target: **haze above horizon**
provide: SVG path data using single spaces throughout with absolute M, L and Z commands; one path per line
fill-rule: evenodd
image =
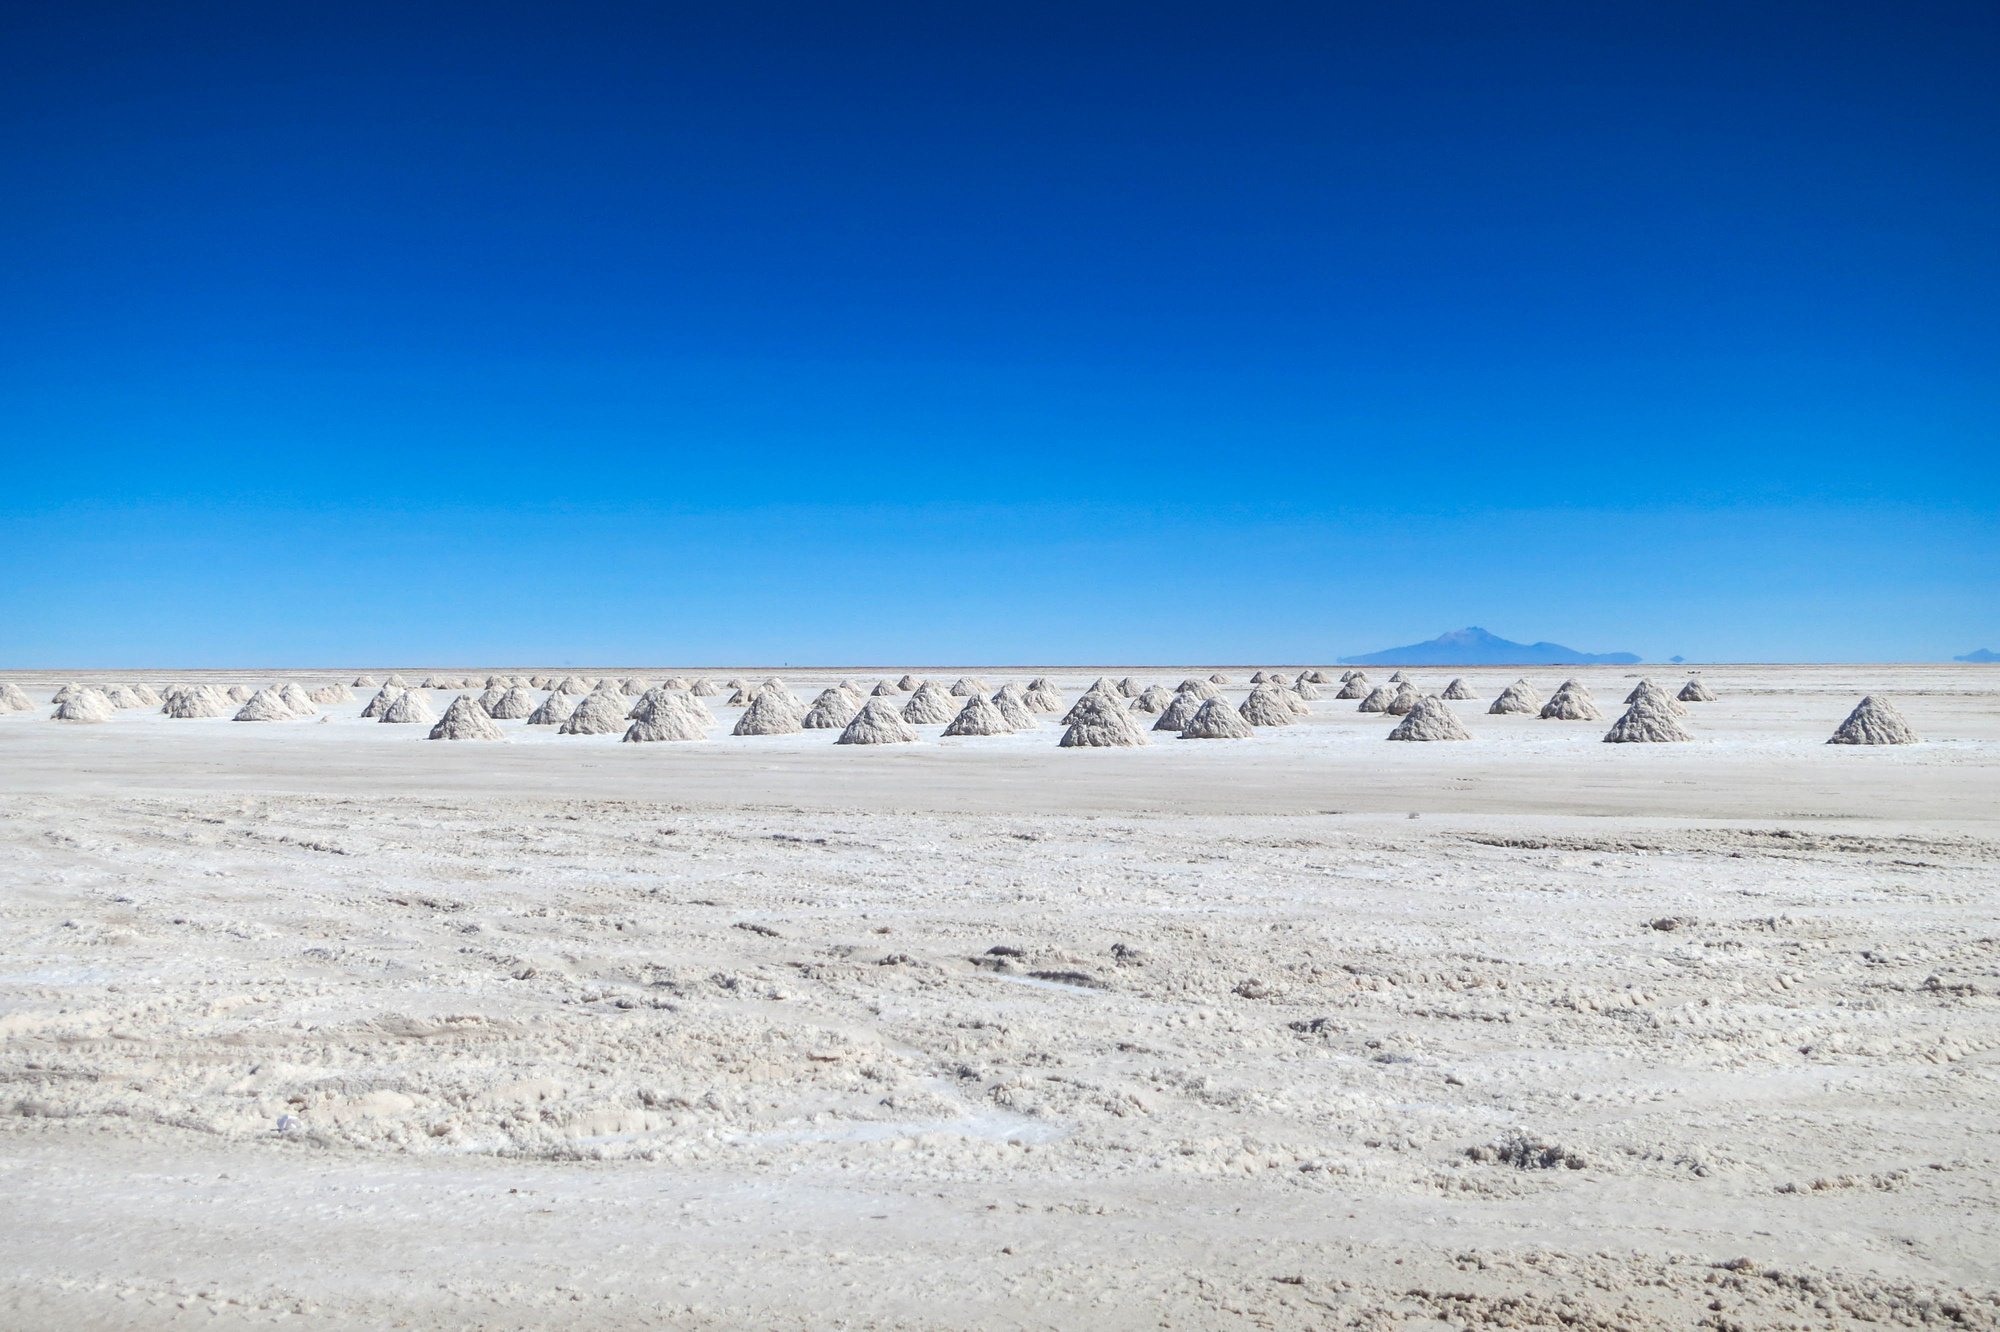
M 1611 7 L 1060 6 L 303 8 L 220 4 L 189 10 L 87 4 L 10 10 L 0 45 L 0 442 L 0 667 L 323 662 L 1331 661 L 1482 624 L 1513 640 L 1695 660 L 1944 660 L 2000 640 L 2000 101 L 2000 14 L 1978 4 Z

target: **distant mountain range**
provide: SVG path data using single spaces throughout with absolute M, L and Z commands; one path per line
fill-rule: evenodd
M 1457 665 L 1618 665 L 1639 663 L 1641 657 L 1623 652 L 1597 654 L 1581 652 L 1556 643 L 1540 642 L 1525 645 L 1500 638 L 1477 626 L 1446 633 L 1427 642 L 1339 659 L 1345 665 L 1411 665 L 1434 666 Z
M 1967 654 L 1954 657 L 1954 661 L 1964 663 L 1976 663 L 1981 664 L 2000 663 L 2000 653 L 1990 649 L 1979 649 Z

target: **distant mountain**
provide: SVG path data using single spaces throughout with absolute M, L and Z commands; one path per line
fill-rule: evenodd
M 1345 665 L 1415 665 L 1434 666 L 1457 665 L 1618 665 L 1638 663 L 1642 658 L 1630 653 L 1586 654 L 1556 643 L 1542 642 L 1526 645 L 1502 639 L 1477 626 L 1443 634 L 1428 642 L 1340 659 Z
M 1981 664 L 2000 663 L 2000 653 L 1990 649 L 1979 649 L 1964 655 L 1953 657 L 1954 661 L 1964 663 L 1976 663 Z

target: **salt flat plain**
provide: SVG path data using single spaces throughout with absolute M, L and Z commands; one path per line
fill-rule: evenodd
M 1710 666 L 1690 745 L 1602 745 L 1614 703 L 1648 667 L 1526 670 L 1544 693 L 1569 674 L 1591 684 L 1605 724 L 1485 715 L 1514 670 L 1410 671 L 1426 690 L 1465 675 L 1467 744 L 1385 744 L 1392 720 L 1323 699 L 1301 724 L 1231 741 L 1064 752 L 1052 722 L 1032 735 L 836 748 L 829 732 L 638 746 L 504 723 L 509 742 L 450 744 L 358 718 L 362 698 L 295 722 L 182 721 L 130 711 L 101 726 L 0 718 L 0 1327 L 630 1327 L 2000 1327 L 2000 673 L 1989 667 Z M 1863 692 L 1891 695 L 1924 743 L 1871 750 L 1822 743 Z M 1206 667 L 979 670 L 992 683 L 1050 673 L 1072 699 L 1100 672 L 1171 684 Z M 221 680 L 346 680 L 355 669 L 220 675 Z M 8 674 L 39 702 L 70 676 Z M 808 699 L 830 675 L 776 671 Z M 659 679 L 667 666 L 592 670 Z

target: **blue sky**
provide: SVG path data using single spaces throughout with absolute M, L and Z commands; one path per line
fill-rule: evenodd
M 1937 659 L 2000 640 L 2000 100 L 2000 17 L 1987 5 L 1016 5 L 12 7 L 0 27 L 0 658 L 8 665 L 516 662 L 1331 660 L 1477 622 L 1510 638 L 1707 659 Z

